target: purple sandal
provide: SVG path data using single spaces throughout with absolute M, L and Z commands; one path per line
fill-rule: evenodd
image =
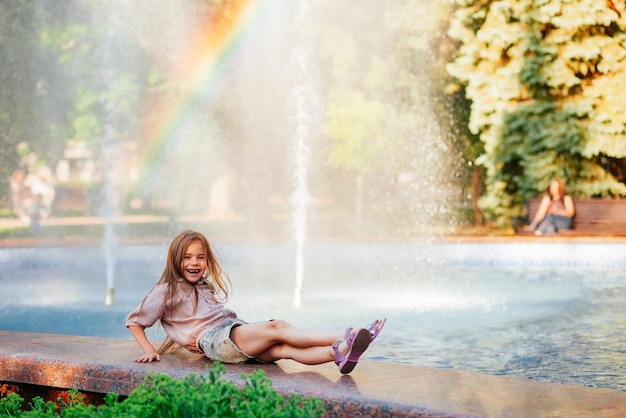
M 385 318 L 381 320 L 378 319 L 369 324 L 365 327 L 371 334 L 371 340 L 374 341 L 381 331 L 385 324 L 387 319 Z M 380 324 L 378 327 L 377 325 L 380 320 Z
M 365 352 L 372 340 L 372 332 L 365 328 L 358 329 L 353 335 L 352 328 L 347 328 L 345 334 L 345 340 L 348 346 L 348 352 L 344 355 L 339 350 L 340 341 L 336 341 L 332 346 L 335 353 L 334 358 L 335 363 L 339 366 L 339 369 L 342 374 L 348 374 L 354 369 L 361 355 Z

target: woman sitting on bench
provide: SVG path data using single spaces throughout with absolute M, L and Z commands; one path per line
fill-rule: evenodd
M 561 230 L 570 230 L 572 227 L 572 219 L 575 213 L 574 203 L 572 199 L 565 191 L 565 182 L 559 178 L 551 180 L 547 195 L 543 197 L 536 214 L 530 225 L 530 229 L 537 235 L 552 235 Z

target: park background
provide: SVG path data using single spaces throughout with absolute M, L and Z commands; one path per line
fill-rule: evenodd
M 624 4 L 616 1 L 433 1 L 419 0 L 314 2 L 227 0 L 105 2 L 97 1 L 15 1 L 0 5 L 0 83 L 0 214 L 5 220 L 1 232 L 5 239 L 33 236 L 11 195 L 11 179 L 22 170 L 28 187 L 45 191 L 43 228 L 37 237 L 103 236 L 104 218 L 112 221 L 119 237 L 169 236 L 183 226 L 201 227 L 218 237 L 383 237 L 410 237 L 462 233 L 508 233 L 525 217 L 525 201 L 544 192 L 553 176 L 565 178 L 571 196 L 613 198 L 626 195 L 626 114 L 622 98 L 626 80 L 626 44 Z

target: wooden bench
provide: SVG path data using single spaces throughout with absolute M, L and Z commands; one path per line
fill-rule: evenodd
M 626 236 L 626 199 L 596 198 L 573 198 L 575 209 L 575 215 L 573 219 L 573 229 L 568 231 L 559 231 L 558 234 L 595 235 Z M 527 207 L 528 221 L 531 222 L 536 213 L 542 198 L 538 197 L 529 200 Z M 518 233 L 524 233 L 522 230 Z

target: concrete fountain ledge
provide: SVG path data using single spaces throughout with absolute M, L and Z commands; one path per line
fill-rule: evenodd
M 292 361 L 281 361 L 273 365 L 228 365 L 225 378 L 238 382 L 240 374 L 262 368 L 273 381 L 275 389 L 285 394 L 296 392 L 317 397 L 325 402 L 329 411 L 327 416 L 340 417 L 368 416 L 373 417 L 419 416 L 424 417 L 590 417 L 611 417 L 626 416 L 626 393 L 612 390 L 587 388 L 474 373 L 410 366 L 365 360 L 361 362 L 351 375 L 341 376 L 334 365 L 304 366 Z M 0 388 L 27 387 L 34 393 L 74 388 L 93 396 L 110 392 L 127 395 L 140 383 L 149 371 L 161 372 L 179 378 L 191 372 L 204 373 L 209 360 L 201 356 L 188 353 L 162 356 L 161 363 L 139 364 L 132 361 L 139 353 L 135 343 L 129 340 L 78 336 L 0 331 Z

